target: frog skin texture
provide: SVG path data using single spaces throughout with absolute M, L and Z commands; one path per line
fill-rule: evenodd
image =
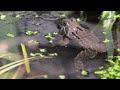
M 77 45 L 77 48 L 82 48 L 83 50 L 79 53 L 78 54 L 74 59 L 74 65 L 76 72 L 78 72 L 82 69 L 85 69 L 83 64 L 82 61 L 82 60 L 95 57 L 98 53 L 102 53 L 107 51 L 106 45 L 103 41 L 105 40 L 105 37 L 103 33 L 102 34 L 103 30 L 103 29 L 99 27 L 94 28 L 95 26 L 93 25 L 92 29 L 91 27 L 88 23 L 88 26 L 84 27 L 83 26 L 85 25 L 81 25 L 74 19 L 76 18 L 71 18 L 69 19 L 65 19 L 63 24 L 65 31 L 66 31 L 64 37 L 62 38 L 64 39 L 58 42 L 58 43 L 63 46 L 69 46 L 69 44 L 76 47 Z M 116 35 L 114 33 L 113 40 L 116 40 L 112 42 L 114 43 L 113 46 L 114 49 L 120 48 L 120 43 L 117 42 L 120 42 L 120 39 L 116 39 Z M 117 34 L 117 38 L 120 38 L 120 34 L 118 31 Z

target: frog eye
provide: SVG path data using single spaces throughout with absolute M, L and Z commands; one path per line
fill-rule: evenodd
M 66 26 L 66 22 L 63 22 L 63 26 Z

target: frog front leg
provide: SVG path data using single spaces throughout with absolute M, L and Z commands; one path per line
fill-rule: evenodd
M 61 46 L 65 46 L 69 43 L 69 39 L 68 38 L 64 38 L 56 43 L 59 43 L 57 44 Z
M 85 69 L 83 64 L 82 61 L 82 60 L 95 57 L 96 56 L 98 52 L 96 51 L 94 51 L 90 49 L 86 49 L 82 51 L 74 58 L 74 64 L 75 70 L 76 72 L 80 72 L 80 70 Z

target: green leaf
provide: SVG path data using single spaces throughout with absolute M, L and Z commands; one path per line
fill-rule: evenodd
M 53 32 L 53 35 L 57 35 L 59 33 L 57 32 Z
M 6 18 L 6 15 L 1 15 L 0 18 L 2 20 Z
M 59 54 L 55 53 L 51 53 L 51 54 L 48 55 L 50 56 L 57 56 Z
M 18 14 L 17 16 L 16 14 L 16 18 L 20 18 L 22 17 Z
M 105 67 L 102 66 L 100 67 L 99 68 L 99 69 L 103 69 Z
M 28 58 L 26 49 L 24 44 L 21 43 L 21 46 L 23 54 L 25 61 L 25 65 L 27 73 L 30 73 L 30 66 Z
M 10 33 L 5 34 L 9 37 L 14 37 L 14 35 Z
M 40 49 L 40 52 L 46 52 L 46 49 Z
M 49 43 L 53 43 L 53 40 L 49 40 Z
M 120 48 L 118 48 L 117 51 L 120 52 Z
M 107 32 L 103 32 L 104 35 L 108 33 Z
M 34 56 L 32 57 L 37 56 L 33 53 L 30 53 L 30 56 Z
M 75 19 L 78 21 L 76 22 L 80 22 L 81 21 L 80 18 Z
M 59 75 L 60 80 L 61 79 L 65 79 L 65 75 Z
M 101 18 L 105 18 L 108 17 L 110 11 L 103 11 L 102 16 Z
M 41 53 L 39 53 L 40 58 L 41 57 L 45 57 L 46 56 Z
M 27 35 L 32 35 L 33 33 L 33 31 L 31 30 L 29 30 L 27 31 L 26 32 Z
M 39 23 L 34 24 L 37 26 L 38 26 L 41 24 Z
M 33 33 L 34 35 L 39 33 L 37 32 L 39 31 L 34 31 Z
M 106 38 L 103 42 L 106 43 L 108 43 L 110 40 Z
M 49 77 L 46 75 L 44 75 L 44 78 L 47 79 Z
M 65 16 L 67 15 L 64 14 L 60 15 L 60 17 L 67 17 Z
M 115 19 L 120 18 L 120 14 L 116 15 L 114 15 L 114 18 L 117 18 Z
M 82 70 L 81 74 L 83 75 L 87 75 L 87 72 L 84 70 Z

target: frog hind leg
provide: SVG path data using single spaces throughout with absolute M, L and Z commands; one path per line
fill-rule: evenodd
M 96 51 L 94 51 L 90 49 L 86 49 L 82 51 L 74 58 L 74 65 L 76 73 L 77 72 L 81 72 L 79 71 L 85 69 L 83 64 L 82 61 L 82 60 L 95 57 L 96 56 L 98 52 Z

